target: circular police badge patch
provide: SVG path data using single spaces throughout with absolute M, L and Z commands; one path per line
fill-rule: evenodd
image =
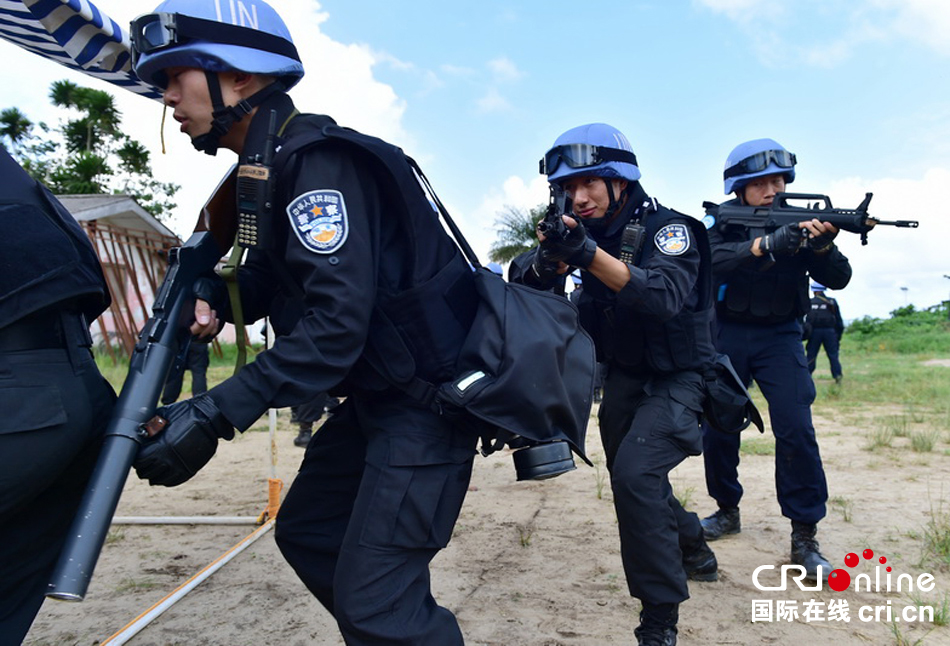
M 309 250 L 316 253 L 327 254 L 333 253 L 341 248 L 348 236 L 348 222 L 345 204 L 342 194 L 338 190 L 324 189 L 306 192 L 292 200 L 286 209 L 294 231 L 301 243 Z
M 712 229 L 716 223 L 716 217 L 710 214 L 703 217 L 701 221 L 707 230 Z
M 686 252 L 690 248 L 690 243 L 688 227 L 682 224 L 669 224 L 658 231 L 654 238 L 655 245 L 664 254 L 674 256 L 680 255 Z

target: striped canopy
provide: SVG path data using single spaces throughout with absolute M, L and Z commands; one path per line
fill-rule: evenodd
M 130 41 L 126 31 L 87 0 L 0 0 L 0 37 L 36 54 L 57 62 L 65 66 L 153 99 L 161 100 L 160 90 L 140 80 L 132 71 Z

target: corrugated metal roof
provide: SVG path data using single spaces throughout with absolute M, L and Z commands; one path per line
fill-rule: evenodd
M 177 235 L 138 204 L 135 199 L 126 195 L 82 194 L 80 195 L 58 195 L 57 197 L 66 209 L 79 221 L 101 220 L 113 225 L 138 230 L 154 231 L 168 236 L 177 237 Z

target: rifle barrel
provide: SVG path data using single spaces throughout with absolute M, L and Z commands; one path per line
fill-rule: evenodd
M 874 218 L 870 218 L 868 219 L 876 225 L 882 225 L 893 226 L 901 228 L 918 228 L 919 224 L 919 221 L 913 220 L 893 220 L 895 221 L 878 220 Z

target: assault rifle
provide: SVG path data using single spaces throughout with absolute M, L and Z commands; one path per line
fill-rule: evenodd
M 868 214 L 868 206 L 872 198 L 872 193 L 868 192 L 859 206 L 854 209 L 837 209 L 833 207 L 829 196 L 818 194 L 781 193 L 776 194 L 771 205 L 759 207 L 732 205 L 720 205 L 710 202 L 702 203 L 706 213 L 715 217 L 719 226 L 726 227 L 732 225 L 763 229 L 771 231 L 786 225 L 816 218 L 823 222 L 828 222 L 839 229 L 860 234 L 862 245 L 867 245 L 867 233 L 877 225 L 893 226 L 901 228 L 918 228 L 919 222 L 915 220 L 902 220 L 888 221 L 876 219 Z M 806 206 L 793 206 L 790 201 L 806 201 Z
M 550 189 L 549 204 L 546 211 L 545 216 L 537 225 L 538 231 L 546 237 L 563 241 L 569 234 L 569 229 L 562 219 L 562 215 L 570 215 L 567 194 L 562 190 L 553 186 Z
M 189 327 L 194 314 L 193 286 L 197 278 L 213 269 L 234 238 L 236 219 L 232 209 L 228 212 L 228 199 L 233 207 L 235 172 L 233 168 L 203 210 L 195 232 L 183 246 L 172 249 L 169 254 L 169 266 L 152 308 L 152 315 L 143 328 L 130 359 L 129 370 L 112 414 L 97 463 L 75 517 L 45 596 L 60 600 L 81 601 L 84 597 L 118 503 L 120 495 L 141 442 L 151 433 L 148 423 L 153 418 L 166 377 L 174 361 L 184 361 L 191 338 Z M 223 221 L 215 232 L 210 231 L 214 220 Z

